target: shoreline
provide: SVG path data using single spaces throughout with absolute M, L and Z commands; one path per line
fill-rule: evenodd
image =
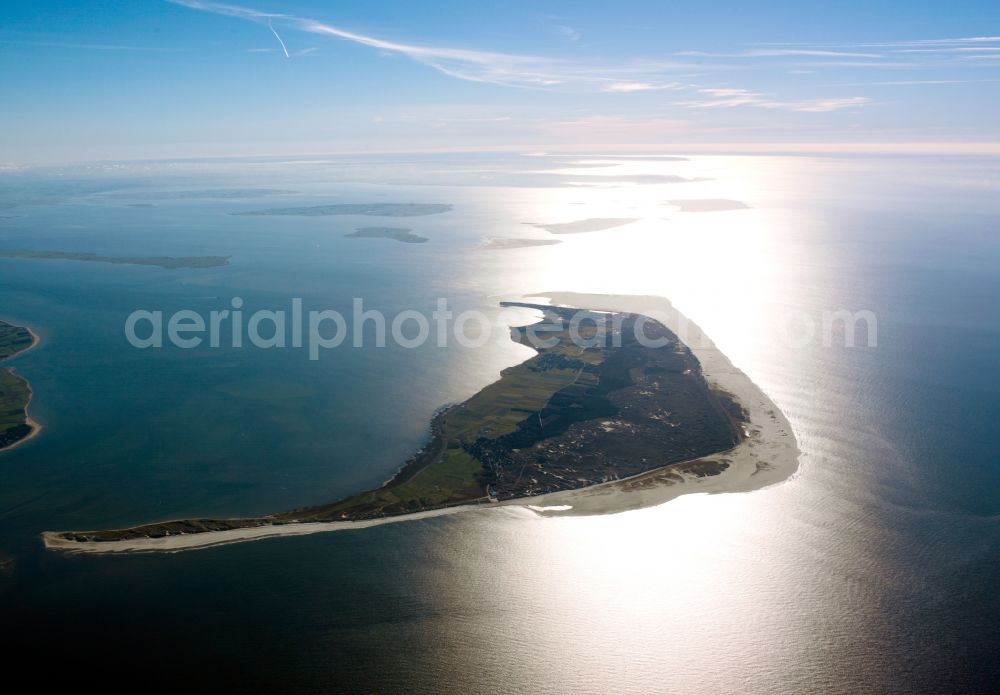
M 26 436 L 9 445 L 4 447 L 0 447 L 0 454 L 11 451 L 24 444 L 34 439 L 40 434 L 43 429 L 42 425 L 31 417 L 29 410 L 34 393 L 28 381 L 24 380 L 29 392 L 29 397 L 25 407 L 25 424 L 31 428 L 31 432 Z
M 24 406 L 25 420 L 25 424 L 31 428 L 31 432 L 26 436 L 7 446 L 0 447 L 0 455 L 6 452 L 11 451 L 24 444 L 34 439 L 41 433 L 43 426 L 31 417 L 30 412 L 30 406 L 34 396 L 33 390 L 29 381 L 23 377 L 21 377 L 24 382 L 29 394 L 28 399 Z M 32 337 L 32 344 L 5 359 L 11 359 L 22 355 L 32 350 L 40 345 L 41 341 L 41 337 L 29 326 L 22 326 Z M 17 374 L 15 368 L 11 367 L 3 367 L 8 370 L 13 374 Z
M 799 451 L 790 424 L 774 403 L 748 377 L 728 360 L 698 327 L 677 311 L 667 299 L 658 297 L 543 292 L 527 296 L 545 298 L 553 304 L 594 310 L 644 314 L 662 323 L 694 352 L 710 385 L 732 395 L 747 412 L 746 437 L 732 449 L 704 457 L 668 465 L 627 478 L 602 483 L 588 487 L 490 503 L 464 503 L 436 509 L 356 521 L 293 522 L 161 537 L 95 542 L 69 540 L 60 536 L 62 532 L 41 533 L 46 549 L 74 553 L 180 552 L 260 539 L 367 528 L 379 525 L 510 506 L 523 507 L 540 516 L 575 516 L 609 514 L 655 506 L 685 494 L 747 492 L 783 482 L 797 471 Z M 726 464 L 725 469 L 714 475 L 697 474 L 698 465 L 708 462 Z
M 22 355 L 34 349 L 40 345 L 42 341 L 41 337 L 29 326 L 23 326 L 32 337 L 33 341 L 31 345 L 12 356 L 11 357 Z

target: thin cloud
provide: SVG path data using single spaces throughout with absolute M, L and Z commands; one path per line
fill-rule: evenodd
M 450 76 L 462 80 L 525 88 L 581 87 L 619 94 L 659 90 L 692 88 L 663 80 L 663 74 L 680 70 L 704 69 L 703 65 L 663 61 L 649 61 L 626 64 L 597 66 L 535 56 L 469 49 L 413 44 L 384 39 L 341 28 L 321 21 L 284 14 L 262 12 L 251 8 L 194 0 L 168 0 L 185 7 L 266 24 L 281 44 L 286 57 L 289 53 L 274 28 L 275 23 L 303 32 L 344 40 L 390 54 L 400 55 Z M 796 101 L 776 99 L 772 96 L 743 89 L 702 87 L 698 91 L 704 98 L 682 102 L 684 106 L 695 108 L 722 108 L 743 106 L 804 112 L 825 112 L 864 105 L 870 101 L 864 97 L 828 98 Z M 754 57 L 850 57 L 878 55 L 806 48 L 768 48 L 749 51 L 738 55 Z M 716 64 L 716 68 L 728 67 Z
M 905 80 L 883 81 L 857 83 L 841 83 L 834 86 L 841 87 L 889 86 L 909 86 L 932 85 L 965 84 L 971 84 L 987 82 L 994 82 L 998 80 L 949 80 L 942 79 L 938 80 Z
M 652 91 L 668 89 L 681 89 L 680 85 L 672 83 L 664 84 L 660 84 L 645 82 L 613 82 L 602 87 L 602 91 L 622 93 L 645 91 Z
M 788 47 L 808 47 L 820 49 L 857 49 L 880 48 L 889 49 L 907 47 L 978 44 L 989 43 L 1000 43 L 1000 36 L 980 36 L 976 37 L 943 38 L 939 39 L 924 39 L 878 42 L 818 42 L 814 43 L 796 42 L 766 42 L 753 44 L 759 46 Z
M 969 43 L 993 43 L 1000 42 L 1000 36 L 980 36 L 978 37 L 950 38 L 948 39 L 928 39 L 915 41 L 914 44 L 941 44 L 960 43 L 964 44 Z
M 821 63 L 827 66 L 869 68 L 942 68 L 967 66 L 1000 51 L 1000 36 L 978 36 L 936 39 L 923 39 L 881 42 L 837 42 L 809 44 L 805 43 L 779 43 L 757 44 L 765 54 L 812 56 L 816 58 L 833 58 L 838 60 Z M 858 62 L 844 61 L 843 57 L 861 57 L 868 57 L 871 62 Z M 752 56 L 756 51 L 747 51 L 745 56 Z
M 341 39 L 389 53 L 402 55 L 453 77 L 470 81 L 487 82 L 517 86 L 546 86 L 564 83 L 568 78 L 554 70 L 553 62 L 537 57 L 475 50 L 416 45 L 382 39 L 343 29 L 320 21 L 283 14 L 267 13 L 245 7 L 192 0 L 167 0 L 175 4 L 202 11 L 259 22 L 266 22 L 273 28 L 273 22 L 277 20 L 299 31 Z
M 949 47 L 919 48 L 899 49 L 894 52 L 901 53 L 978 53 L 1000 51 L 1000 47 L 996 46 L 947 46 Z
M 344 40 L 391 54 L 401 55 L 457 79 L 516 87 L 547 88 L 558 86 L 585 86 L 601 88 L 608 82 L 643 82 L 656 83 L 652 78 L 669 71 L 700 69 L 704 67 L 680 62 L 643 62 L 613 66 L 588 65 L 530 55 L 413 44 L 384 39 L 348 30 L 318 20 L 277 13 L 269 13 L 239 6 L 193 0 L 167 0 L 172 3 L 193 9 L 266 24 L 273 29 L 275 23 L 303 32 Z
M 718 53 L 699 51 L 685 51 L 675 52 L 673 55 L 694 57 L 729 58 L 759 58 L 782 57 L 844 57 L 871 58 L 875 59 L 885 57 L 880 53 L 868 53 L 814 49 L 755 49 L 732 53 Z
M 747 52 L 750 57 L 794 57 L 798 56 L 821 57 L 846 57 L 869 58 L 875 59 L 884 57 L 882 54 L 845 51 L 824 50 L 814 49 L 760 49 Z
M 578 41 L 581 37 L 581 33 L 572 27 L 565 25 L 557 25 L 553 28 L 564 37 L 571 41 Z
M 702 88 L 697 91 L 709 98 L 680 102 L 681 106 L 702 109 L 715 109 L 747 106 L 765 109 L 818 113 L 835 111 L 869 104 L 871 100 L 865 97 L 822 98 L 805 100 L 778 100 L 769 95 L 740 88 Z

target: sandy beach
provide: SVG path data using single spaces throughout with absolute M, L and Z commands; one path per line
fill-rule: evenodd
M 623 296 L 544 292 L 529 297 L 547 299 L 553 304 L 602 311 L 639 313 L 660 321 L 689 346 L 699 360 L 708 383 L 732 395 L 747 412 L 746 438 L 733 449 L 696 460 L 674 464 L 629 478 L 584 488 L 501 502 L 449 507 L 371 520 L 310 523 L 290 523 L 194 534 L 100 542 L 80 542 L 67 540 L 52 531 L 41 534 L 45 545 L 50 550 L 93 553 L 175 552 L 268 538 L 360 529 L 385 524 L 431 518 L 466 512 L 488 513 L 501 506 L 521 506 L 541 516 L 592 515 L 617 513 L 658 505 L 685 494 L 748 492 L 784 481 L 797 471 L 799 452 L 794 434 L 786 418 L 772 401 L 742 372 L 729 361 L 697 326 L 677 311 L 667 299 L 653 296 Z M 700 463 L 723 462 L 728 466 L 720 474 L 709 476 L 699 473 Z
M 31 432 L 25 437 L 6 447 L 0 448 L 0 455 L 13 450 L 37 437 L 41 432 L 43 427 L 28 414 L 26 417 L 26 424 L 31 428 Z M 29 400 L 26 409 L 30 406 L 31 400 L 29 396 Z
M 31 345 L 26 348 L 18 353 L 16 354 L 20 355 L 25 353 L 38 347 L 41 343 L 41 337 L 29 326 L 25 326 L 25 328 L 32 337 L 33 341 Z

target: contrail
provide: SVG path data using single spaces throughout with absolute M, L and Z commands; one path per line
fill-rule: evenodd
M 283 51 L 285 58 L 290 58 L 289 53 L 283 41 L 272 25 L 272 21 L 269 17 L 268 22 L 269 28 L 275 37 L 278 41 Z

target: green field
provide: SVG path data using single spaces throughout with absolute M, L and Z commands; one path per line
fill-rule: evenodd
M 25 328 L 14 326 L 0 320 L 0 361 L 28 348 L 32 345 L 33 339 L 29 331 Z

